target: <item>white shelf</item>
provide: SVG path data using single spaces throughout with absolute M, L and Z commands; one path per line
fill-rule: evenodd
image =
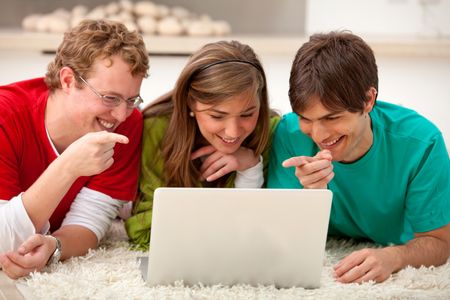
M 159 36 L 151 36 L 145 35 L 144 40 L 148 50 L 152 54 L 182 55 L 186 54 L 190 54 L 198 49 L 206 43 L 222 40 L 237 40 L 252 46 L 257 53 L 284 54 L 289 55 L 293 57 L 298 49 L 308 38 L 301 36 L 297 36 L 241 35 L 236 35 L 217 37 Z M 365 39 L 377 55 L 425 56 L 444 57 L 450 57 L 450 39 L 391 37 L 366 37 Z M 62 39 L 62 34 L 41 33 L 33 32 L 26 32 L 19 29 L 0 30 L 0 50 L 22 50 L 45 51 L 55 51 Z

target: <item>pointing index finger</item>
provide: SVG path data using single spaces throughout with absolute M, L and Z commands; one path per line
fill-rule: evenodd
M 97 136 L 97 142 L 101 144 L 114 143 L 128 144 L 129 143 L 129 139 L 125 135 L 117 134 L 119 133 L 105 132 L 106 131 L 103 132 Z
M 312 161 L 313 159 L 313 158 L 305 156 L 299 156 L 295 157 L 292 157 L 284 161 L 283 160 L 282 166 L 286 168 L 289 167 L 300 167 Z

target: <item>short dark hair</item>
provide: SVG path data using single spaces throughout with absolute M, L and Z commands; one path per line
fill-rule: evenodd
M 303 112 L 308 106 L 312 97 L 318 97 L 324 107 L 332 111 L 338 111 L 363 112 L 364 104 L 367 99 L 367 93 L 372 86 L 378 91 L 378 75 L 376 62 L 372 49 L 359 37 L 347 31 L 333 32 L 325 34 L 315 34 L 310 37 L 309 41 L 302 45 L 298 51 L 291 68 L 289 95 L 291 106 L 294 112 L 299 113 Z

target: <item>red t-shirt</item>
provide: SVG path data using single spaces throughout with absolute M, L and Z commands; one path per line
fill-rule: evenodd
M 29 188 L 46 169 L 53 160 L 57 158 L 48 138 L 44 123 L 45 112 L 49 91 L 42 77 L 0 87 L 0 200 L 9 200 Z M 143 128 L 142 116 L 136 108 L 131 115 L 117 128 L 115 132 L 129 137 L 129 143 L 125 145 L 117 143 L 114 148 L 114 164 L 108 169 L 98 175 L 78 178 L 61 201 L 49 220 L 52 231 L 58 229 L 76 196 L 83 186 L 121 200 L 134 200 L 136 195 L 140 161 L 142 126 Z

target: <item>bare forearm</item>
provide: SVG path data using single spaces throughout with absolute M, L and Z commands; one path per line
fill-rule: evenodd
M 447 260 L 449 256 L 450 246 L 450 223 L 440 228 L 426 232 L 420 233 L 415 233 L 415 237 L 405 245 L 373 249 L 364 249 L 356 251 L 347 256 L 334 267 L 337 281 L 345 283 L 355 282 L 360 283 L 372 280 L 379 282 L 385 281 L 391 274 L 400 270 L 409 265 L 414 267 L 427 266 L 438 266 L 444 264 Z
M 417 237 L 402 246 L 387 247 L 387 251 L 390 248 L 398 253 L 398 264 L 395 271 L 397 271 L 409 265 L 414 267 L 427 266 L 438 266 L 444 264 L 449 257 L 450 250 L 448 242 L 445 240 L 430 236 L 420 236 L 422 237 Z
M 22 194 L 23 204 L 29 216 L 37 231 L 40 231 L 41 229 L 48 220 L 62 199 L 76 179 L 76 177 L 68 173 L 65 168 L 63 159 L 60 157 L 53 161 L 49 166 L 33 185 L 26 191 Z
M 68 225 L 60 228 L 59 230 L 55 231 L 53 235 L 60 239 L 62 247 L 62 251 L 61 260 L 63 260 L 74 256 L 78 256 L 85 255 L 89 249 L 93 249 L 97 247 L 97 243 L 98 243 L 96 235 L 90 230 L 84 227 L 76 225 Z

